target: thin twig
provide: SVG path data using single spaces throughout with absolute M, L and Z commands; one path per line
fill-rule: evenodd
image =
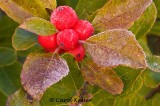
M 152 98 L 155 94 L 160 92 L 160 85 L 157 85 L 159 86 L 150 91 L 146 97 L 144 98 L 147 100 Z

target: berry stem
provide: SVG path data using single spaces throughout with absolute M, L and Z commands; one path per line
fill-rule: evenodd
M 59 53 L 57 52 L 61 49 L 58 47 L 57 47 L 54 53 L 57 54 L 55 53 Z
M 82 44 L 86 41 L 82 40 L 77 41 L 81 44 Z

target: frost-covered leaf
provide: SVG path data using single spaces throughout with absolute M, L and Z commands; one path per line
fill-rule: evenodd
M 52 24 L 48 21 L 44 19 L 36 17 L 31 17 L 33 18 L 28 18 L 24 23 L 20 25 L 20 28 L 24 29 L 33 33 L 44 36 L 52 35 L 52 34 L 56 33 L 57 30 L 56 29 L 53 24 Z
M 123 90 L 123 86 L 124 86 L 122 81 L 119 77 L 113 70 L 112 68 L 102 67 L 97 66 L 93 61 L 88 58 L 84 59 L 81 63 L 81 70 L 84 77 L 86 81 L 90 83 L 90 84 L 94 84 L 104 89 L 110 93 L 114 95 L 116 94 L 120 94 Z
M 130 29 L 136 37 L 138 39 L 146 35 L 150 30 L 155 22 L 155 21 L 157 17 L 157 11 L 154 3 L 152 3 L 146 10 L 143 14 L 133 25 Z
M 53 10 L 55 9 L 57 5 L 57 1 L 55 0 L 40 0 L 46 9 L 47 8 Z
M 17 58 L 17 54 L 15 50 L 9 48 L 1 47 L 0 48 L 0 67 L 3 67 L 4 66 L 13 64 L 15 62 Z
M 118 28 L 125 29 L 129 29 L 132 25 L 140 16 L 144 11 L 150 4 L 152 0 L 120 0 L 110 0 L 98 13 L 92 23 L 96 30 L 101 31 L 105 31 L 107 29 L 120 29 Z
M 27 92 L 27 93 L 31 95 L 31 97 L 37 100 L 40 100 L 43 95 L 43 94 L 47 89 L 48 88 L 52 85 L 56 83 L 62 79 L 63 77 L 67 76 L 69 72 L 69 68 L 65 60 L 60 57 L 59 56 L 58 54 L 46 53 L 48 54 L 38 53 L 31 53 L 27 58 L 23 66 L 23 68 L 21 74 L 21 82 L 24 88 Z
M 15 31 L 15 32 L 12 38 L 12 43 L 13 47 L 17 50 L 25 50 L 31 47 L 37 43 L 37 36 L 34 34 L 30 32 L 24 30 L 20 28 L 17 28 Z
M 28 94 L 26 94 L 26 93 L 23 89 L 19 89 L 19 90 L 14 93 L 14 94 L 9 97 L 8 98 L 6 105 L 7 106 L 40 106 L 39 102 L 37 101 L 33 101 L 33 103 L 30 99 Z
M 100 66 L 107 67 L 113 67 L 121 65 L 125 66 L 129 66 L 133 68 L 146 68 L 145 54 L 144 54 L 142 49 L 136 40 L 134 36 L 131 32 L 124 29 L 118 29 L 114 30 L 106 30 L 106 31 L 93 36 L 86 40 L 86 42 L 84 43 L 86 50 L 86 51 L 93 60 L 94 62 Z
M 15 63 L 9 66 L 1 67 L 0 70 L 0 92 L 1 92 L 6 96 L 8 96 L 15 92 L 17 90 L 21 87 L 20 80 L 20 72 L 22 68 L 21 64 L 19 62 L 15 62 Z
M 160 57 L 158 56 L 148 56 L 147 59 L 148 67 L 152 70 L 156 72 L 160 72 Z
M 76 8 L 76 12 L 78 15 L 80 19 L 82 19 L 89 20 L 90 16 L 94 14 L 99 8 L 103 7 L 108 0 L 79 0 L 78 3 L 77 7 Z
M 69 74 L 60 81 L 57 83 L 53 85 L 48 89 L 47 90 L 44 95 L 42 99 L 41 100 L 41 106 L 54 106 L 65 105 L 65 104 L 67 105 L 68 103 L 60 102 L 56 102 L 54 101 L 58 98 L 69 98 L 67 99 L 74 97 L 72 96 L 78 95 L 76 94 L 80 91 L 79 90 L 82 86 L 84 82 L 84 80 L 82 76 L 81 72 L 78 66 L 78 64 L 75 60 L 74 57 L 69 54 L 63 54 L 62 57 L 66 60 L 70 70 Z M 51 98 L 54 98 L 53 102 L 50 102 Z
M 47 19 L 49 19 L 49 16 L 43 5 L 39 0 L 1 0 L 0 3 L 0 8 L 7 13 L 8 17 L 9 16 L 16 21 L 16 22 L 21 23 L 25 21 L 25 19 L 35 16 Z

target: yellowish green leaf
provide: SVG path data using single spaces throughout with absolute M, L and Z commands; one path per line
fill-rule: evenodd
M 47 8 L 53 10 L 55 9 L 57 5 L 57 1 L 55 0 L 40 0 L 46 9 Z
M 160 36 L 160 21 L 158 20 L 157 20 L 154 25 L 149 34 L 156 35 L 156 36 Z
M 146 10 L 140 18 L 136 21 L 135 22 L 131 28 L 130 29 L 136 37 L 138 39 L 146 35 L 150 30 L 155 22 L 155 21 L 157 17 L 157 11 L 154 3 L 152 3 Z
M 78 15 L 80 19 L 82 19 L 89 20 L 90 16 L 94 14 L 96 10 L 97 11 L 99 8 L 103 7 L 108 0 L 79 0 L 78 3 L 77 7 L 76 8 L 76 12 Z
M 13 19 L 15 21 L 19 23 L 25 22 L 24 21 L 28 18 L 33 16 L 33 15 L 23 8 L 19 6 L 19 5 L 15 3 L 11 0 L 1 0 L 0 3 L 0 8 L 4 11 L 5 11 L 7 15 Z
M 32 18 L 27 19 L 24 23 L 19 26 L 19 27 L 28 31 L 34 33 L 38 35 L 44 36 L 48 36 L 53 34 L 56 33 L 57 30 L 56 29 L 53 24 L 52 24 L 48 21 L 44 19 L 36 17 L 32 17 Z
M 159 78 L 160 74 L 160 73 L 152 71 L 153 70 L 147 69 L 146 69 L 143 74 L 143 77 L 145 86 L 149 87 L 150 88 L 156 88 L 160 83 L 160 76 Z

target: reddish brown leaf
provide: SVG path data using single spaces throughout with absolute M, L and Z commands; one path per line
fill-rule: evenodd
M 84 43 L 86 50 L 86 51 L 92 58 L 95 63 L 100 66 L 107 67 L 115 67 L 121 65 L 125 66 L 129 66 L 133 68 L 146 68 L 146 64 L 145 55 L 141 47 L 138 43 L 134 36 L 131 32 L 124 29 L 117 29 L 113 30 L 108 30 L 104 32 L 98 34 L 87 39 L 85 43 Z
M 139 18 L 147 7 L 151 4 L 152 0 L 111 0 L 100 10 L 95 18 L 92 23 L 96 29 L 97 30 L 101 31 L 105 31 L 107 29 L 119 29 L 119 28 L 123 29 L 127 29 L 131 27 L 134 22 L 135 21 Z
M 120 94 L 123 90 L 124 85 L 122 81 L 118 75 L 116 74 L 112 68 L 108 68 L 102 67 L 97 66 L 95 63 L 87 58 L 82 61 L 80 65 L 82 70 L 82 73 L 85 79 L 86 80 L 91 84 L 93 84 L 98 85 L 98 86 L 115 95 L 116 94 Z
M 23 66 L 23 68 L 21 74 L 21 82 L 24 88 L 27 92 L 27 93 L 31 95 L 33 99 L 40 100 L 43 94 L 46 90 L 48 88 L 53 84 L 57 82 L 63 78 L 64 77 L 68 75 L 69 69 L 69 68 L 65 60 L 58 56 L 58 54 L 53 54 L 49 53 L 45 54 L 35 53 L 31 53 L 27 58 Z

